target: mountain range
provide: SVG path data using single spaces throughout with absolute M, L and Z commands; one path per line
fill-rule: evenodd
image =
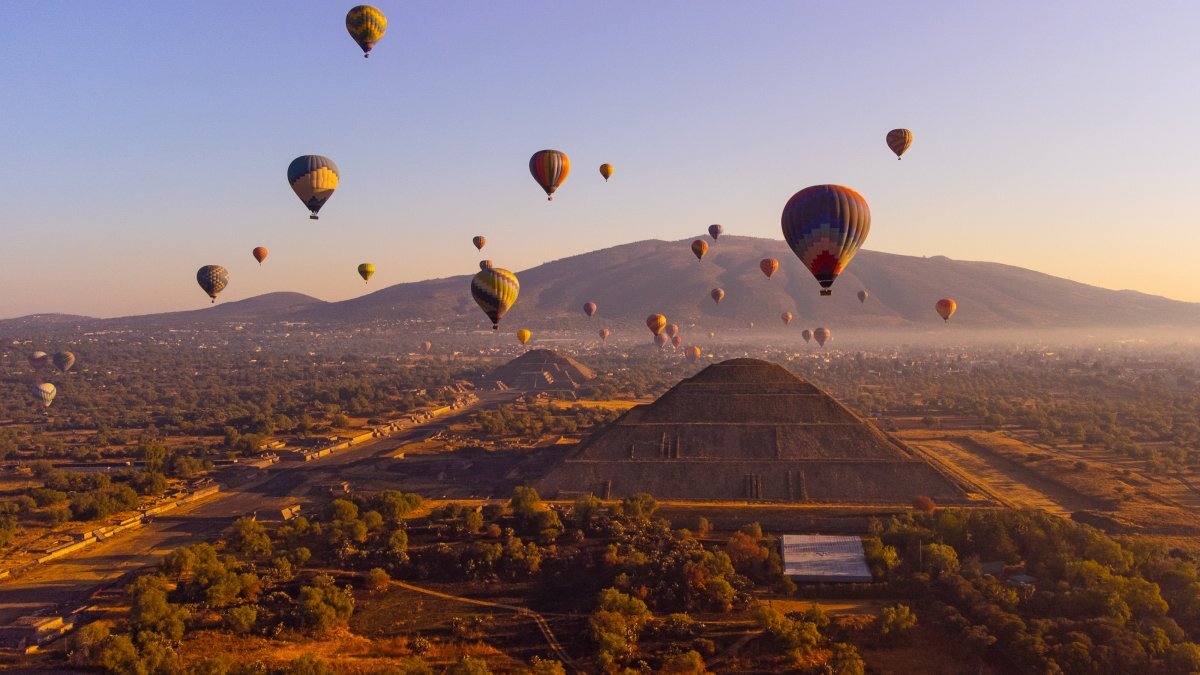
M 834 285 L 832 297 L 820 297 L 816 282 L 781 240 L 728 236 L 710 242 L 710 251 L 698 262 L 689 249 L 690 240 L 635 242 L 551 261 L 517 273 L 521 284 L 519 300 L 503 321 L 508 326 L 562 326 L 564 321 L 587 325 L 581 306 L 591 300 L 600 310 L 590 322 L 598 325 L 640 323 L 648 314 L 663 313 L 673 322 L 737 328 L 751 321 L 778 324 L 782 311 L 790 311 L 805 325 L 824 323 L 878 327 L 931 326 L 942 323 L 933 310 L 937 299 L 951 296 L 959 305 L 953 323 L 979 328 L 1048 327 L 1107 327 L 1137 325 L 1194 326 L 1200 324 L 1200 305 L 1127 290 L 1109 290 L 1005 264 L 861 251 Z M 0 321 L 0 331 L 26 331 L 41 325 L 179 325 L 214 322 L 295 322 L 322 323 L 429 322 L 464 329 L 486 329 L 488 322 L 469 294 L 470 274 L 454 277 L 399 284 L 345 301 L 327 302 L 299 293 L 277 292 L 197 310 L 108 319 L 45 314 Z M 780 268 L 769 280 L 759 269 L 760 258 L 778 258 Z M 715 286 L 726 291 L 719 305 L 709 296 Z M 870 293 L 864 304 L 857 299 L 859 289 Z

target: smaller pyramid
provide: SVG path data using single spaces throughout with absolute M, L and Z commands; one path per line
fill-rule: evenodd
M 809 382 L 778 365 L 755 359 L 734 359 L 709 366 L 695 376 L 683 380 L 651 404 L 635 406 L 609 427 L 596 433 L 537 483 L 539 493 L 555 499 L 590 493 L 608 499 L 646 492 L 663 499 L 801 502 L 847 504 L 907 504 L 921 494 L 942 503 L 968 502 L 966 490 L 956 481 Z
M 552 350 L 540 349 L 533 349 L 495 370 L 484 379 L 488 381 L 501 381 L 507 387 L 513 389 L 541 391 L 572 391 L 579 388 L 582 384 L 594 378 L 595 374 L 591 369 L 575 360 Z

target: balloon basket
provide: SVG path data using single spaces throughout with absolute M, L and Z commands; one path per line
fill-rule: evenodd
M 819 292 L 821 296 L 830 296 L 833 294 L 832 293 L 831 289 L 823 289 Z

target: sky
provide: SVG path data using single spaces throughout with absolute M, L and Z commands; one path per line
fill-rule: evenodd
M 275 291 L 299 291 L 327 300 L 346 299 L 390 284 L 476 272 L 475 233 L 489 237 L 485 256 L 514 271 L 589 250 L 645 239 L 684 239 L 720 222 L 728 234 L 781 238 L 779 214 L 790 195 L 809 185 L 838 182 L 862 192 L 873 210 L 868 250 L 1010 263 L 1092 284 L 1200 302 L 1200 39 L 1200 3 L 1192 2 L 729 2 L 725 0 L 566 2 L 562 0 L 375 2 L 389 19 L 387 34 L 367 61 L 343 28 L 346 5 L 325 0 L 94 3 L 14 0 L 0 4 L 0 182 L 0 318 L 50 312 L 113 316 L 205 307 L 209 300 L 194 282 L 197 267 L 220 263 L 231 271 L 223 302 Z M 342 184 L 313 222 L 284 175 L 293 157 L 312 153 L 335 159 Z M 568 153 L 573 171 L 550 204 L 527 171 L 528 156 L 545 147 Z M 883 140 L 895 126 L 914 130 L 914 145 L 898 163 Z M 369 260 L 379 271 L 365 288 L 354 268 Z M 260 269 L 249 252 L 260 244 L 271 252 Z M 617 168 L 607 184 L 596 169 L 606 161 Z

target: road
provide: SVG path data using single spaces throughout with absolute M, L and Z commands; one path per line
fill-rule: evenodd
M 315 473 L 368 460 L 391 453 L 408 443 L 417 441 L 477 411 L 511 399 L 515 393 L 485 393 L 474 403 L 457 411 L 411 427 L 392 436 L 364 443 L 310 462 L 284 461 L 267 468 L 265 478 L 226 488 L 210 499 L 156 517 L 144 527 L 83 549 L 79 553 L 36 567 L 23 575 L 0 582 L 0 625 L 7 625 L 20 616 L 38 614 L 65 614 L 85 605 L 94 593 L 118 581 L 128 573 L 157 564 L 160 558 L 174 549 L 201 541 L 215 539 L 239 517 L 258 511 L 281 509 L 296 502 L 295 494 L 302 493 Z

